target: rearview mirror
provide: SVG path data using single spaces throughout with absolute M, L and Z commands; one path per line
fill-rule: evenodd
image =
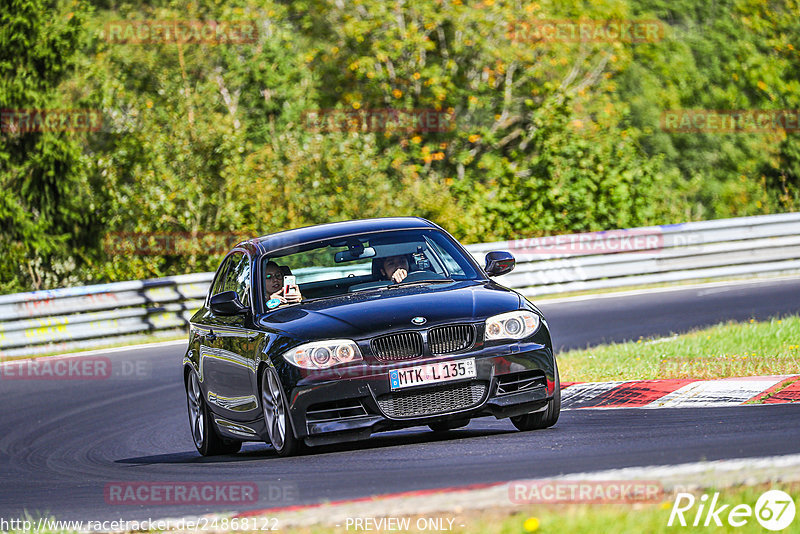
M 213 313 L 218 315 L 229 316 L 246 313 L 249 309 L 241 303 L 236 292 L 234 291 L 225 291 L 212 296 L 210 300 L 210 307 Z
M 515 268 L 515 259 L 511 253 L 504 251 L 494 251 L 488 253 L 485 257 L 486 264 L 485 269 L 486 273 L 492 276 L 497 276 L 509 273 Z
M 364 248 L 363 246 L 359 248 L 353 248 L 343 251 L 337 252 L 334 257 L 335 263 L 339 263 L 374 257 L 376 253 L 375 249 L 371 247 Z

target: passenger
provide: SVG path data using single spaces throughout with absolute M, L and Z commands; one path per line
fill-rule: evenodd
M 295 284 L 288 287 L 288 291 L 284 294 L 284 273 L 287 272 L 290 276 L 291 272 L 287 267 L 282 267 L 270 260 L 264 268 L 264 276 L 265 292 L 269 297 L 270 300 L 275 299 L 279 300 L 280 304 L 293 303 L 299 303 L 303 298 L 300 292 L 299 287 Z
M 405 255 L 397 255 L 384 258 L 380 270 L 381 276 L 386 280 L 390 280 L 396 283 L 400 283 L 407 277 L 409 268 L 408 259 Z

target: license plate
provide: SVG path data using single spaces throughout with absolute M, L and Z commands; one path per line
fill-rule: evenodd
M 394 369 L 389 371 L 389 376 L 391 389 L 395 390 L 413 386 L 451 381 L 460 379 L 476 377 L 475 359 L 473 358 L 454 361 L 434 363 L 401 369 Z

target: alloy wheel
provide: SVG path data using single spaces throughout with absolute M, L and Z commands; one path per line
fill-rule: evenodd
M 195 446 L 201 450 L 206 439 L 204 417 L 202 403 L 202 395 L 196 373 L 191 372 L 187 387 L 187 394 L 189 414 L 192 435 Z
M 282 390 L 274 373 L 266 369 L 263 375 L 262 382 L 262 403 L 267 429 L 271 443 L 276 450 L 281 450 L 284 446 L 286 435 L 286 416 Z

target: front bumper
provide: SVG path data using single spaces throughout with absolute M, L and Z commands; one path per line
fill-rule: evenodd
M 355 366 L 337 370 L 335 375 L 308 375 L 298 382 L 291 394 L 289 414 L 296 436 L 310 445 L 317 445 L 363 439 L 375 432 L 450 421 L 461 421 L 483 416 L 510 417 L 544 409 L 554 393 L 555 363 L 551 349 L 540 344 L 528 342 L 484 348 L 478 352 L 444 356 L 378 366 L 372 365 Z M 411 367 L 434 362 L 455 360 L 475 358 L 476 377 L 433 385 L 424 385 L 391 391 L 388 371 L 400 367 Z

